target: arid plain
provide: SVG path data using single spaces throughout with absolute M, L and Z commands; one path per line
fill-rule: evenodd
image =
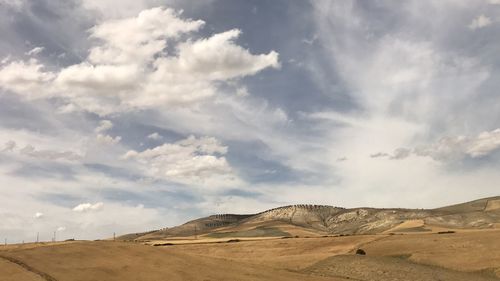
M 112 239 L 97 241 L 73 241 L 3 246 L 0 251 L 0 280 L 10 281 L 47 280 L 213 280 L 451 280 L 500 280 L 500 228 L 498 222 L 500 198 L 495 197 L 433 210 L 379 209 L 366 208 L 346 209 L 323 206 L 303 205 L 289 206 L 247 216 L 221 215 L 198 219 L 177 227 L 146 233 L 131 234 Z M 358 249 L 363 249 L 366 255 L 355 254 Z

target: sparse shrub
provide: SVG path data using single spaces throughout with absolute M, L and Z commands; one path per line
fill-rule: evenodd
M 160 243 L 156 244 L 153 244 L 153 246 L 172 246 L 175 244 L 171 243 Z
M 441 231 L 436 234 L 452 234 L 456 232 L 454 231 Z
M 238 239 L 231 239 L 226 242 L 228 243 L 232 243 L 239 242 L 242 240 Z
M 366 252 L 362 249 L 357 249 L 356 251 L 356 255 L 366 255 Z

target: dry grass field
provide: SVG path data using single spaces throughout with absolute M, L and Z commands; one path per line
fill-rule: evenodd
M 328 206 L 302 205 L 287 206 L 252 215 L 215 215 L 190 221 L 180 226 L 143 233 L 128 234 L 118 237 L 117 241 L 78 241 L 0 246 L 0 281 L 29 281 L 33 280 L 52 281 L 124 281 L 193 280 L 197 281 L 294 280 L 347 280 L 370 281 L 410 280 L 415 281 L 475 281 L 500 280 L 500 229 L 498 225 L 500 213 L 498 196 L 432 210 L 380 209 L 367 208 L 347 209 Z M 357 249 L 363 249 L 366 255 L 356 255 Z
M 500 229 L 488 229 L 439 234 L 418 232 L 402 234 L 355 235 L 338 237 L 280 238 L 273 237 L 256 239 L 218 238 L 200 238 L 196 240 L 171 240 L 168 245 L 156 247 L 135 242 L 91 241 L 81 241 L 62 243 L 31 244 L 3 247 L 0 251 L 0 280 L 30 281 L 35 280 L 100 280 L 198 280 L 202 281 L 215 280 L 420 280 L 468 280 L 500 280 Z M 357 248 L 365 249 L 367 256 L 353 254 Z

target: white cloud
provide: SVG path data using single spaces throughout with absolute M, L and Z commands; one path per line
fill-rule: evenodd
M 58 232 L 62 232 L 66 230 L 66 227 L 62 226 L 58 227 L 56 231 Z
M 72 209 L 73 211 L 78 212 L 82 212 L 97 211 L 102 209 L 104 205 L 102 202 L 98 202 L 94 204 L 88 203 L 83 203 L 76 206 Z
M 25 0 L 0 0 L 0 6 L 5 5 L 18 10 L 22 8 L 24 6 L 25 2 Z
M 6 142 L 3 149 L 2 148 L 1 152 L 12 152 L 15 148 L 16 146 L 16 142 L 11 140 L 7 142 Z
M 113 123 L 109 120 L 101 120 L 98 127 L 94 129 L 94 133 L 95 131 L 97 133 L 96 137 L 96 141 L 99 143 L 107 145 L 114 145 L 120 142 L 122 138 L 119 136 L 113 137 L 109 135 L 103 133 L 113 128 Z
M 238 87 L 236 91 L 236 95 L 240 97 L 244 97 L 249 96 L 249 93 L 247 88 L 245 87 Z
M 457 160 L 465 157 L 478 158 L 486 156 L 500 148 L 500 129 L 483 132 L 476 136 L 471 136 L 443 137 L 436 143 L 429 145 L 420 146 L 415 149 L 415 153 L 420 156 L 429 156 L 436 160 L 440 160 L 444 161 L 449 160 Z
M 401 160 L 406 158 L 410 156 L 412 152 L 413 151 L 407 148 L 396 148 L 392 154 L 393 155 L 383 152 L 379 152 L 374 154 L 370 154 L 370 158 L 387 158 L 391 160 Z
M 157 132 L 155 132 L 147 136 L 148 139 L 156 140 L 160 140 L 164 137 L 162 136 Z
M 98 64 L 144 64 L 154 61 L 154 55 L 158 54 L 164 50 L 168 39 L 176 39 L 179 35 L 199 30 L 205 23 L 200 20 L 184 20 L 179 18 L 180 14 L 171 9 L 157 8 L 141 11 L 137 17 L 118 20 L 107 21 L 91 29 L 91 37 L 102 41 L 102 44 L 91 49 L 89 57 L 90 62 Z
M 97 142 L 107 145 L 114 145 L 120 142 L 122 138 L 119 136 L 113 137 L 109 135 L 98 134 L 96 137 Z
M 174 69 L 176 73 L 187 75 L 192 75 L 198 78 L 204 78 L 210 80 L 224 80 L 254 74 L 268 67 L 278 68 L 280 65 L 278 61 L 278 55 L 274 50 L 267 54 L 255 55 L 250 54 L 247 50 L 235 44 L 234 40 L 240 36 L 241 30 L 233 29 L 222 33 L 216 34 L 209 38 L 180 44 L 179 49 L 179 57 L 173 61 L 161 61 L 166 65 L 160 65 L 159 68 L 165 67 L 169 70 Z M 218 71 L 213 71 L 214 67 Z
M 491 25 L 493 21 L 488 17 L 484 15 L 480 15 L 471 22 L 468 27 L 471 29 L 477 29 L 485 27 Z
M 351 1 L 310 1 L 315 10 L 314 19 L 317 29 L 318 39 L 317 44 L 326 50 L 306 62 L 317 84 L 323 88 L 326 95 L 339 98 L 338 92 L 347 92 L 354 105 L 351 110 L 310 114 L 326 134 L 318 143 L 324 153 L 325 169 L 338 176 L 338 181 L 331 184 L 333 193 L 349 197 L 346 201 L 359 200 L 349 196 L 364 197 L 367 203 L 397 196 L 410 202 L 413 197 L 431 198 L 440 191 L 452 188 L 466 194 L 494 194 L 495 187 L 489 180 L 473 179 L 480 174 L 492 176 L 492 170 L 499 168 L 494 162 L 491 169 L 479 168 L 457 173 L 450 157 L 455 153 L 454 144 L 459 147 L 457 154 L 459 160 L 495 151 L 496 141 L 491 131 L 484 141 L 478 142 L 475 132 L 499 125 L 494 123 L 498 114 L 495 106 L 478 106 L 482 98 L 491 95 L 490 101 L 494 101 L 494 92 L 485 92 L 484 85 L 492 81 L 496 70 L 491 67 L 489 58 L 472 51 L 464 52 L 462 48 L 470 47 L 466 41 L 458 47 L 450 43 L 450 37 L 463 22 L 472 9 L 469 2 L 461 0 L 452 12 L 449 2 L 410 1 L 402 5 L 382 5 L 385 14 L 395 12 L 399 15 L 397 27 L 386 21 L 378 22 L 380 17 Z M 451 143 L 435 145 L 434 140 L 456 135 L 470 135 L 466 145 L 453 137 Z M 340 163 L 336 161 L 339 155 L 345 155 L 350 160 Z M 497 43 L 489 40 L 484 46 L 486 51 Z M 447 24 L 443 26 L 442 17 L 446 13 Z M 432 36 L 428 35 L 429 26 L 433 27 Z M 339 78 L 332 84 L 332 74 Z M 375 21 L 382 29 L 373 28 Z M 389 158 L 402 161 L 381 161 Z M 425 149 L 418 150 L 420 144 L 424 144 Z M 429 156 L 418 158 L 418 153 Z M 395 204 L 387 199 L 386 204 Z M 487 107 L 491 114 L 485 112 Z M 340 87 L 332 89 L 333 85 Z
M 28 52 L 25 54 L 29 56 L 37 55 L 43 51 L 44 49 L 44 47 L 36 47 L 34 48 Z
M 390 158 L 391 159 L 395 160 L 399 160 L 407 158 L 409 155 L 410 157 L 411 150 L 406 148 L 399 148 L 395 150 L 393 154 Z
M 8 63 L 0 68 L 0 88 L 19 94 L 31 99 L 44 98 L 49 97 L 51 83 L 56 76 L 54 73 L 48 71 L 44 71 L 44 66 L 35 59 L 31 59 L 28 61 L 16 61 Z
M 123 157 L 125 159 L 132 159 L 137 161 L 144 165 L 146 170 L 151 176 L 166 180 L 185 184 L 212 187 L 223 187 L 237 184 L 239 180 L 233 173 L 232 169 L 226 159 L 223 155 L 227 153 L 227 147 L 222 145 L 217 139 L 209 137 L 198 138 L 191 136 L 186 139 L 173 143 L 166 143 L 160 146 L 140 152 L 132 150 L 127 152 Z
M 45 160 L 59 160 L 76 161 L 81 160 L 82 156 L 74 152 L 70 151 L 59 151 L 47 149 L 38 150 L 33 145 L 28 144 L 19 150 L 19 153 L 22 155 Z
M 35 219 L 40 219 L 44 217 L 44 214 L 40 212 L 36 212 L 34 216 Z
M 99 122 L 99 126 L 94 130 L 96 133 L 101 133 L 107 131 L 113 127 L 113 123 L 109 120 L 102 120 Z
M 394 151 L 392 155 L 380 152 L 369 156 L 372 158 L 387 157 L 390 159 L 400 160 L 409 157 L 412 153 L 418 156 L 429 157 L 437 161 L 449 162 L 450 161 L 458 161 L 466 157 L 474 158 L 478 158 L 486 156 L 500 149 L 500 129 L 495 129 L 495 130 L 483 132 L 476 136 L 456 136 L 454 137 L 448 136 L 440 138 L 437 142 L 430 144 L 418 146 L 412 150 L 407 148 L 399 148 Z
M 379 153 L 370 154 L 370 157 L 373 158 L 389 157 L 390 155 L 387 153 L 381 152 L 377 152 Z
M 119 19 L 135 15 L 141 11 L 160 5 L 164 5 L 173 7 L 184 6 L 185 0 L 82 0 L 83 8 L 93 11 L 97 11 L 104 19 Z M 193 1 L 189 3 L 190 11 L 195 9 L 201 11 L 212 4 L 213 0 L 206 0 L 202 1 Z M 23 1 L 21 0 L 2 0 L 5 1 Z
M 235 29 L 213 35 L 202 39 L 194 35 L 205 23 L 200 20 L 182 19 L 181 14 L 171 9 L 161 8 L 155 8 L 143 11 L 136 17 L 104 21 L 90 30 L 90 38 L 94 40 L 88 56 L 84 62 L 63 68 L 58 72 L 45 71 L 44 66 L 34 59 L 27 62 L 15 61 L 0 68 L 0 87 L 31 99 L 51 97 L 60 97 L 68 104 L 60 107 L 60 112 L 70 112 L 76 110 L 84 110 L 103 115 L 130 110 L 181 104 L 192 104 L 216 95 L 220 83 L 255 74 L 263 69 L 279 67 L 278 54 L 272 51 L 267 54 L 254 55 L 234 42 L 241 32 Z M 177 52 L 170 54 L 165 50 L 168 45 Z

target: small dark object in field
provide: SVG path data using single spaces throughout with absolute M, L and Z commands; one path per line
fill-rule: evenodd
M 238 239 L 231 239 L 226 242 L 228 243 L 232 243 L 239 242 L 242 240 Z
M 356 254 L 357 255 L 366 255 L 366 252 L 362 249 L 357 249 Z
M 452 234 L 456 232 L 454 231 L 441 231 L 436 234 Z
M 175 244 L 171 243 L 161 243 L 157 244 L 153 244 L 153 246 L 172 246 Z
M 67 239 L 63 241 L 69 242 L 70 241 L 75 241 L 75 239 Z

